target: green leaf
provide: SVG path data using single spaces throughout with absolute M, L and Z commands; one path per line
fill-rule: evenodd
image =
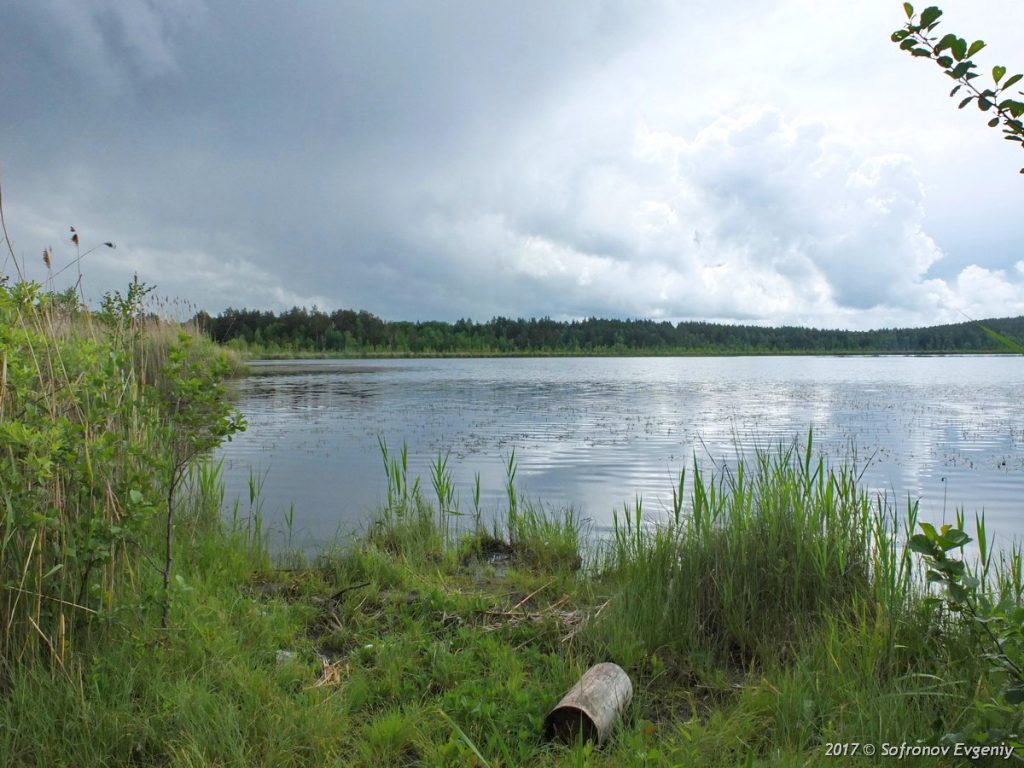
M 988 111 L 994 104 L 986 97 L 983 96 L 978 98 L 978 106 L 981 111 Z
M 958 603 L 962 603 L 966 601 L 969 596 L 967 591 L 961 585 L 953 583 L 947 583 L 946 587 L 947 593 L 951 599 Z
M 953 88 L 950 93 L 950 97 L 954 96 L 961 88 L 963 84 L 959 84 Z
M 900 50 L 908 50 L 915 47 L 917 45 L 917 41 L 912 38 L 907 38 L 902 41 L 900 45 Z
M 991 119 L 988 123 L 989 128 L 990 127 L 996 127 L 999 123 L 999 119 L 1000 118 L 996 117 Z
M 1019 684 L 1015 684 L 1007 687 L 1002 693 L 1004 698 L 1007 703 L 1015 706 L 1024 702 L 1024 685 Z
M 965 40 L 959 37 L 951 46 L 954 57 L 959 61 L 965 58 L 967 50 L 967 44 Z
M 960 560 L 940 560 L 933 563 L 933 568 L 937 571 L 955 579 L 964 573 L 965 566 Z
M 896 31 L 892 33 L 891 38 L 892 42 L 899 42 L 903 40 L 909 36 L 909 31 L 905 29 L 901 29 Z
M 953 69 L 951 75 L 954 79 L 958 79 L 964 76 L 969 70 L 971 66 L 971 62 L 961 62 Z
M 1006 72 L 1006 67 L 997 65 L 993 67 L 992 73 L 994 81 L 997 85 Z
M 908 543 L 911 550 L 919 554 L 927 556 L 933 556 L 939 552 L 938 548 L 927 536 L 920 534 L 916 534 L 910 538 Z
M 942 16 L 942 10 L 935 6 L 931 6 L 922 11 L 920 18 L 920 25 L 927 27 L 934 23 L 938 18 Z
M 918 57 L 931 57 L 932 53 L 929 49 L 921 47 L 922 48 L 915 48 L 911 51 L 911 55 Z
M 935 528 L 932 524 L 925 522 L 918 524 L 929 541 L 936 541 L 939 535 Z
M 975 40 L 971 45 L 968 51 L 968 57 L 973 56 L 982 49 L 987 45 L 981 40 Z
M 59 571 L 64 567 L 63 564 L 58 563 L 46 572 L 43 576 L 43 581 Z
M 952 57 L 948 56 L 942 56 L 935 60 L 939 65 L 945 68 L 951 67 L 953 63 Z
M 936 52 L 941 52 L 941 51 L 951 47 L 958 39 L 956 35 L 949 33 L 942 37 L 938 44 L 936 46 Z
M 131 489 L 129 492 L 129 496 L 131 503 L 136 504 L 136 505 L 141 504 L 143 500 L 143 496 L 141 492 L 135 489 Z
M 908 18 L 913 18 L 914 12 L 913 6 L 909 2 L 904 2 L 903 7 Z
M 938 543 L 947 551 L 964 545 L 970 542 L 971 538 L 961 530 L 957 529 L 952 529 L 945 532 L 940 538 Z
M 1007 80 L 1003 85 L 1004 89 L 1008 88 L 1020 81 L 1024 75 L 1020 74 L 1016 74 L 1007 79 Z

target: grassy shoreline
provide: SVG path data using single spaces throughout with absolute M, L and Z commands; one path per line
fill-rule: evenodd
M 206 464 L 190 475 L 189 511 L 178 518 L 185 539 L 169 637 L 152 615 L 111 620 L 59 669 L 31 663 L 12 675 L 0 706 L 0 757 L 9 765 L 539 765 L 832 765 L 829 743 L 936 744 L 939 734 L 960 724 L 978 693 L 992 686 L 968 632 L 938 606 L 927 606 L 909 554 L 892 535 L 902 516 L 857 493 L 851 477 L 790 449 L 762 454 L 745 479 L 690 476 L 689 512 L 664 528 L 644 525 L 642 503 L 624 511 L 614 541 L 595 551 L 581 546 L 584 532 L 569 513 L 544 514 L 513 493 L 503 522 L 494 529 L 453 530 L 466 517 L 447 504 L 445 470 L 430 479 L 438 501 L 429 504 L 393 456 L 389 500 L 362 539 L 306 563 L 298 554 L 273 561 L 259 535 L 258 498 L 226 524 L 217 467 Z M 630 674 L 637 694 L 625 719 L 606 746 L 551 744 L 542 737 L 541 719 L 589 665 L 613 659 Z M 906 759 L 908 765 L 962 765 L 963 760 Z
M 312 558 L 268 551 L 254 483 L 247 505 L 226 509 L 219 467 L 202 458 L 202 449 L 230 436 L 233 427 L 222 384 L 231 367 L 205 339 L 146 326 L 130 293 L 103 316 L 68 315 L 36 291 L 2 288 L 2 337 L 0 564 L 4 602 L 0 686 L 0 764 L 16 766 L 406 766 L 608 766 L 835 765 L 830 745 L 850 743 L 941 749 L 957 733 L 966 744 L 1017 743 L 1022 709 L 1001 704 L 1010 672 L 978 653 L 982 630 L 927 580 L 979 578 L 970 595 L 1018 610 L 1023 588 L 1021 553 L 989 558 L 982 520 L 977 531 L 983 564 L 957 566 L 964 541 L 945 529 L 932 543 L 916 537 L 916 506 L 898 510 L 859 488 L 853 467 L 831 467 L 807 444 L 778 446 L 725 474 L 704 475 L 699 465 L 679 477 L 670 519 L 653 525 L 639 500 L 617 516 L 613 538 L 594 543 L 572 511 L 548 512 L 519 495 L 510 456 L 504 509 L 492 525 L 483 524 L 477 490 L 471 509 L 459 509 L 448 465 L 440 456 L 427 479 L 409 476 L 407 455 L 381 446 L 388 498 L 363 537 Z M 635 701 L 606 746 L 549 743 L 540 728 L 543 717 L 586 668 L 598 661 L 616 661 L 634 681 Z M 963 758 L 939 753 L 901 760 L 908 765 L 961 765 Z M 1003 636 L 1004 660 L 1024 658 L 1020 636 Z M 998 631 L 1024 617 L 988 619 Z M 858 755 L 849 764 L 876 762 Z

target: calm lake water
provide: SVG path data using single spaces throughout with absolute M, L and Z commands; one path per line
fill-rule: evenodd
M 412 473 L 420 475 L 425 494 L 432 494 L 428 466 L 440 453 L 448 454 L 464 510 L 471 510 L 474 473 L 480 473 L 485 513 L 497 510 L 504 499 L 505 462 L 514 447 L 520 492 L 553 508 L 571 505 L 600 533 L 611 525 L 613 511 L 640 496 L 651 515 L 668 509 L 675 477 L 696 458 L 707 471 L 761 447 L 805 438 L 813 427 L 816 447 L 835 463 L 853 455 L 865 469 L 863 483 L 905 505 L 907 497 L 920 500 L 922 519 L 940 521 L 962 505 L 969 514 L 985 510 L 989 527 L 1004 543 L 1024 532 L 1024 361 L 1019 357 L 959 357 L 788 357 L 479 359 L 267 362 L 254 364 L 251 376 L 234 383 L 239 407 L 248 418 L 248 430 L 222 449 L 229 498 L 240 497 L 242 515 L 247 514 L 250 471 L 263 477 L 262 508 L 265 525 L 284 532 L 287 510 L 295 505 L 294 545 L 311 548 L 363 527 L 387 491 L 377 436 L 395 451 L 407 442 Z

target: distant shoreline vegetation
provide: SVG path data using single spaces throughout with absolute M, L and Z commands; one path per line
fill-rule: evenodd
M 1024 338 L 1024 316 L 926 327 L 853 331 L 789 327 L 768 327 L 692 321 L 679 322 L 590 318 L 566 322 L 546 318 L 516 319 L 497 317 L 481 324 L 470 320 L 413 322 L 386 321 L 366 311 L 338 310 L 331 313 L 295 307 L 279 314 L 267 311 L 228 308 L 215 317 L 201 311 L 194 319 L 217 342 L 254 356 L 379 357 L 587 356 L 682 356 L 814 354 L 945 354 L 1000 353 L 1008 349 L 984 329 L 988 328 L 1010 338 Z

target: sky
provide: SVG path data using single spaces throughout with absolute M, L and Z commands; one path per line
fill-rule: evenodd
M 91 303 L 134 278 L 156 286 L 164 311 L 186 316 L 197 309 L 363 308 L 389 320 L 634 317 L 857 329 L 921 325 L 1024 314 L 1024 152 L 1000 136 L 974 106 L 959 112 L 939 67 L 901 52 L 888 38 L 905 20 L 900 2 L 809 0 L 515 2 L 115 0 L 0 0 L 0 173 L 4 216 L 15 255 L 0 254 L 2 271 L 67 289 L 79 278 L 74 267 L 49 278 L 41 253 L 52 246 L 54 274 L 76 257 L 69 226 L 81 233 L 81 253 L 110 240 L 81 259 L 82 290 Z M 1024 72 L 1018 33 L 1024 26 L 1024 5 L 1014 0 L 947 0 L 941 30 L 989 43 L 975 59 L 985 74 L 997 63 Z

